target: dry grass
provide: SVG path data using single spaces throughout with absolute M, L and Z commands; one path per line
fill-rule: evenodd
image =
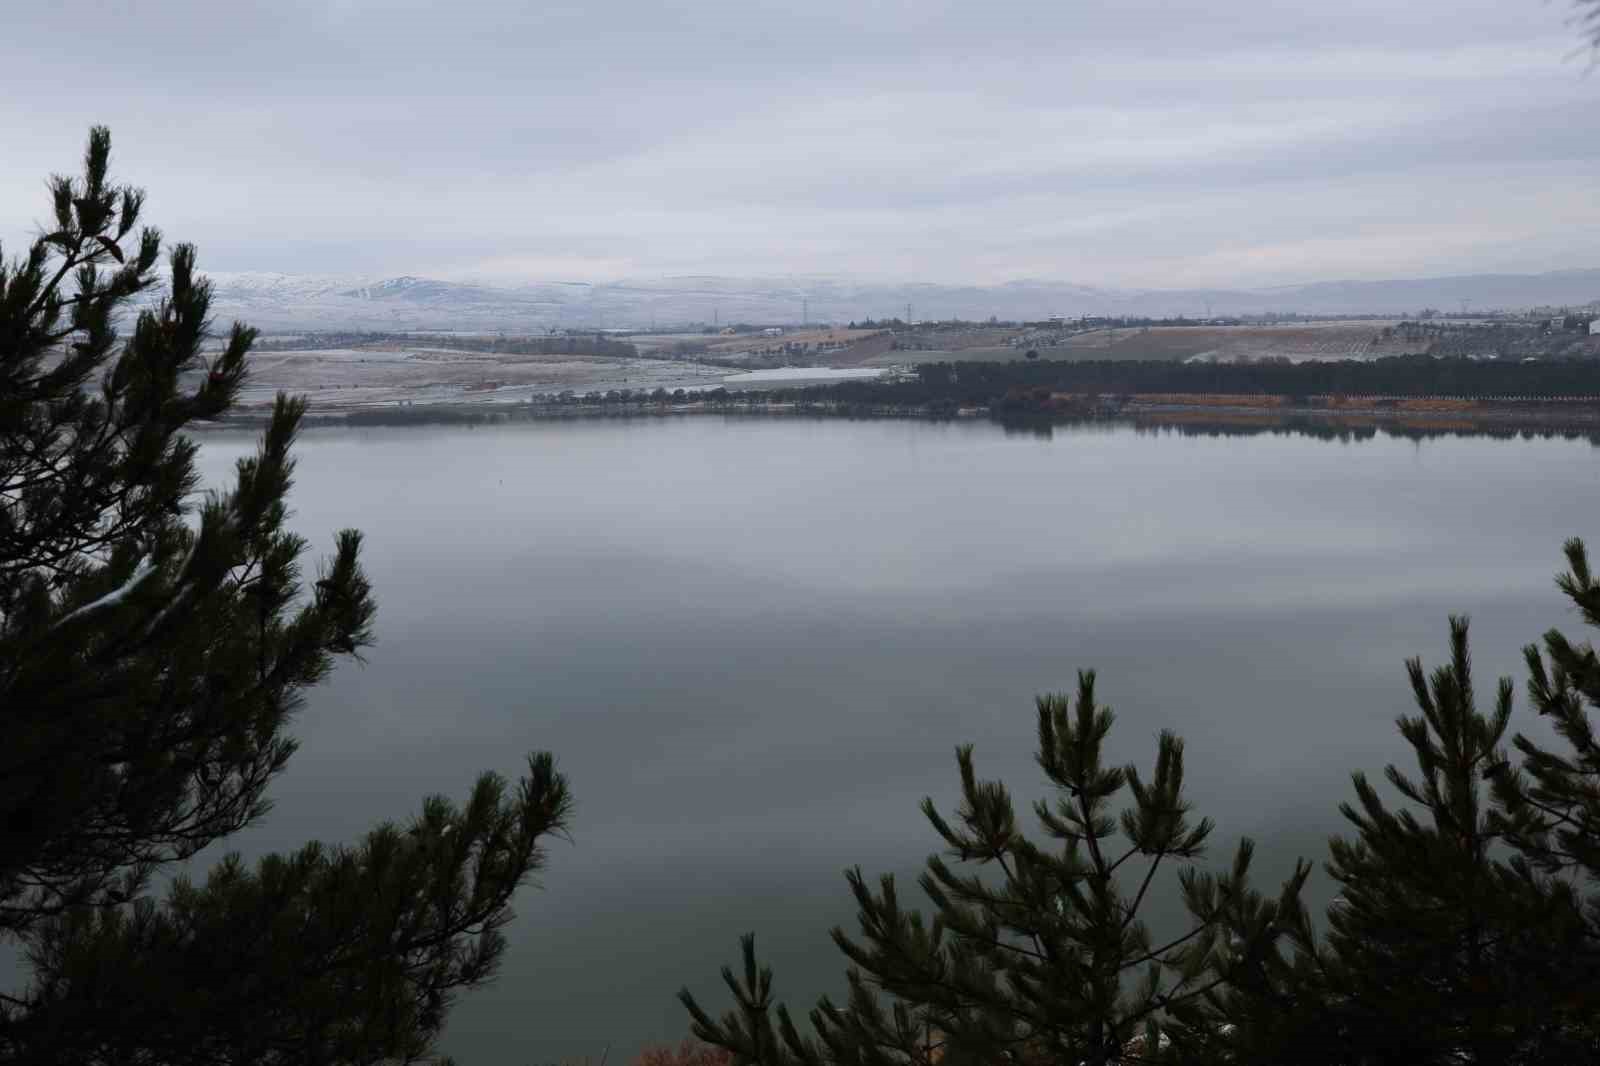
M 1394 337 L 1384 341 L 1380 335 L 1387 322 L 1359 322 L 1355 323 L 1323 323 L 1294 326 L 1165 327 L 1100 331 L 1072 338 L 1067 344 L 1048 353 L 1051 358 L 1075 357 L 1095 359 L 1166 360 L 1205 356 L 1227 361 L 1285 357 L 1297 362 L 1311 360 L 1368 359 L 1414 350 L 1417 346 Z
M 632 1066 L 732 1066 L 732 1054 L 727 1049 L 710 1046 L 691 1038 L 685 1038 L 676 1048 L 663 1044 L 651 1045 L 644 1048 L 634 1060 Z
M 758 333 L 704 338 L 709 351 L 715 354 L 725 354 L 756 348 L 779 346 L 787 344 L 802 344 L 814 347 L 819 344 L 851 344 L 871 336 L 878 331 L 823 328 L 787 330 L 779 336 L 768 337 Z

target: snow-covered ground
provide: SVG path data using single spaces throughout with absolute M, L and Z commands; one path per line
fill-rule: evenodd
M 418 347 L 387 349 L 336 349 L 256 353 L 249 357 L 249 376 L 240 398 L 241 408 L 269 406 L 279 391 L 307 395 L 313 411 L 403 403 L 510 403 L 569 390 L 576 392 L 714 387 L 722 384 L 726 369 L 683 362 L 637 359 L 591 359 L 566 356 L 499 355 Z
M 723 381 L 727 387 L 736 388 L 747 385 L 767 383 L 819 383 L 857 379 L 875 379 L 881 377 L 887 372 L 886 368 L 783 367 L 772 369 L 750 371 L 724 376 Z

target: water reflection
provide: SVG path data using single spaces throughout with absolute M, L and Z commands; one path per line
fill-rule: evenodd
M 913 873 L 936 842 L 915 806 L 923 795 L 954 804 L 954 745 L 976 741 L 980 772 L 1005 778 L 1021 800 L 1041 792 L 1031 760 L 1034 694 L 1069 687 L 1078 666 L 1099 668 L 1102 698 L 1119 712 L 1113 755 L 1147 762 L 1163 727 L 1186 736 L 1194 800 L 1219 823 L 1214 855 L 1226 855 L 1239 833 L 1258 838 L 1262 876 L 1282 876 L 1298 854 L 1320 854 L 1353 769 L 1375 770 L 1401 752 L 1392 719 L 1408 709 L 1402 658 L 1443 654 L 1447 612 L 1472 612 L 1480 678 L 1519 671 L 1518 649 L 1552 624 L 1574 625 L 1551 582 L 1563 537 L 1600 530 L 1592 439 L 1563 436 L 1422 436 L 1375 428 L 1346 438 L 1282 429 L 1055 425 L 1043 438 L 980 422 L 858 421 L 732 416 L 308 431 L 300 446 L 294 525 L 322 550 L 340 526 L 362 527 L 379 604 L 377 648 L 313 694 L 295 729 L 305 745 L 274 792 L 278 808 L 236 844 L 247 853 L 356 836 L 381 817 L 405 817 L 428 791 L 461 794 L 480 769 L 515 772 L 528 748 L 554 749 L 578 794 L 574 847 L 555 846 L 544 890 L 522 893 L 501 980 L 458 1006 L 445 1048 L 466 1061 L 522 1063 L 601 1053 L 621 1062 L 644 1040 L 679 1038 L 687 1026 L 672 994 L 685 982 L 706 1002 L 723 1003 L 717 971 L 754 928 L 790 1002 L 841 990 L 841 965 L 826 928 L 854 920 L 840 870 Z M 254 438 L 222 432 L 202 438 L 207 482 L 217 483 Z
M 1189 437 L 1293 436 L 1342 443 L 1397 439 L 1420 441 L 1471 438 L 1512 441 L 1555 440 L 1584 442 L 1593 447 L 1600 446 L 1600 432 L 1593 427 L 1516 425 L 1485 422 L 1436 420 L 1408 422 L 1389 418 L 1384 421 L 1245 413 L 1230 417 L 1187 413 L 1149 416 L 1134 419 L 1120 418 L 1085 420 L 1006 418 L 998 421 L 1006 433 L 1052 440 L 1057 432 L 1072 434 L 1101 430 L 1109 433 L 1131 428 L 1135 433 Z

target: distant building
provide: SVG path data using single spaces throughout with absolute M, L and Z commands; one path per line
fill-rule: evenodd
M 762 330 L 763 335 L 773 337 L 782 335 L 784 331 L 781 327 L 769 327 Z
M 1600 335 L 1600 317 L 1589 321 L 1588 332 L 1590 336 Z

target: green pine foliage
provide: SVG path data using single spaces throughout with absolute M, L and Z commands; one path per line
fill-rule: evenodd
M 1550 905 L 1571 914 L 1579 939 L 1566 960 L 1567 983 L 1551 1001 L 1548 1009 L 1566 1033 L 1579 1034 L 1593 1060 L 1600 1061 L 1600 884 L 1600 749 L 1591 712 L 1600 707 L 1600 659 L 1590 641 L 1574 644 L 1555 628 L 1545 633 L 1543 650 L 1532 644 L 1523 650 L 1529 671 L 1528 694 L 1535 711 L 1551 723 L 1565 750 L 1552 750 L 1519 733 L 1512 742 L 1521 759 L 1520 767 L 1497 766 L 1493 774 L 1500 826 L 1521 862 L 1540 874 Z M 1569 569 L 1557 578 L 1557 584 L 1589 626 L 1600 626 L 1600 585 L 1592 574 L 1583 542 L 1572 538 L 1564 547 Z
M 1319 934 L 1297 897 L 1310 869 L 1302 864 L 1275 900 L 1248 888 L 1249 842 L 1243 843 L 1231 871 L 1214 877 L 1194 868 L 1210 823 L 1191 823 L 1182 792 L 1182 744 L 1165 734 L 1148 784 L 1133 769 L 1102 766 L 1100 750 L 1112 717 L 1094 704 L 1093 674 L 1082 675 L 1078 700 L 1040 699 L 1039 760 L 1057 795 L 1034 809 L 1055 851 L 1024 838 L 1005 787 L 976 779 L 970 747 L 958 751 L 964 801 L 952 825 L 928 802 L 924 811 L 966 873 L 934 855 L 919 883 L 935 908 L 930 918 L 901 904 L 892 877 L 873 890 L 856 869 L 847 875 L 860 909 L 860 937 L 832 931 L 849 962 L 847 1003 L 819 1002 L 806 1033 L 772 995 L 772 972 L 758 964 L 752 935 L 744 938 L 744 973 L 723 970 L 735 1008 L 715 1019 L 683 990 L 696 1036 L 731 1053 L 737 1066 L 1029 1066 L 1159 1062 L 1206 1066 L 1524 1066 L 1600 1062 L 1600 750 L 1591 714 L 1600 704 L 1600 653 L 1553 630 L 1526 652 L 1531 702 L 1556 727 L 1560 751 L 1514 733 L 1507 751 L 1515 688 L 1502 678 L 1487 711 L 1477 705 L 1466 618 L 1451 618 L 1448 663 L 1428 673 L 1417 658 L 1406 663 L 1416 713 L 1396 719 L 1416 768 L 1385 768 L 1392 801 L 1364 773 L 1353 774 L 1355 801 L 1340 806 L 1354 834 L 1331 839 L 1326 871 L 1340 889 Z M 1177 881 L 1193 921 L 1185 934 L 1157 947 L 1136 916 L 1159 867 L 1165 863 L 1185 865 Z M 1600 625 L 1600 587 L 1575 539 L 1558 584 L 1590 625 Z M 1132 803 L 1114 820 L 1107 805 L 1124 790 Z
M 361 534 L 346 529 L 309 585 L 301 577 L 304 542 L 285 525 L 302 402 L 280 396 L 255 457 L 240 461 L 233 484 L 196 502 L 195 445 L 181 432 L 190 421 L 219 417 L 239 393 L 255 332 L 237 323 L 208 358 L 210 285 L 196 275 L 193 246 L 171 249 L 164 297 L 135 315 L 130 336 L 118 332 L 133 300 L 158 285 L 161 234 L 139 224 L 144 194 L 109 180 L 110 134 L 92 129 L 81 178 L 51 178 L 51 225 L 18 261 L 0 260 L 0 791 L 0 937 L 19 947 L 32 972 L 27 986 L 0 998 L 0 1061 L 99 1063 L 367 1062 L 414 1059 L 430 1051 L 454 992 L 483 982 L 496 967 L 512 894 L 543 861 L 542 840 L 566 826 L 570 795 L 549 754 L 534 754 L 519 784 L 485 774 L 463 808 L 433 796 L 407 826 L 381 825 L 356 847 L 312 845 L 249 867 L 229 856 L 198 884 L 179 878 L 159 897 L 150 890 L 157 871 L 235 833 L 267 812 L 266 788 L 296 750 L 287 729 L 306 689 L 371 642 L 375 604 L 360 562 Z
M 1353 774 L 1356 802 L 1340 805 L 1356 835 L 1331 840 L 1327 871 L 1340 887 L 1320 939 L 1302 913 L 1286 928 L 1281 951 L 1264 952 L 1208 996 L 1190 1025 L 1173 1028 L 1184 1062 L 1293 1066 L 1450 1066 L 1600 1062 L 1600 944 L 1594 870 L 1579 855 L 1595 856 L 1600 761 L 1585 712 L 1600 694 L 1592 647 L 1574 647 L 1555 630 L 1546 636 L 1547 668 L 1537 648 L 1527 648 L 1533 703 L 1551 717 L 1575 754 L 1552 753 L 1519 733 L 1511 739 L 1524 764 L 1513 768 L 1504 745 L 1513 712 L 1513 682 L 1500 679 L 1491 711 L 1477 707 L 1466 618 L 1451 618 L 1449 663 L 1428 673 L 1416 658 L 1406 664 L 1417 714 L 1398 718 L 1397 727 L 1414 755 L 1414 773 L 1389 765 L 1384 777 L 1402 802 L 1393 806 L 1363 773 Z M 1566 545 L 1571 571 L 1558 581 L 1593 625 L 1600 617 L 1600 592 L 1589 575 L 1581 543 Z
M 1021 830 L 1011 795 L 1002 784 L 977 778 L 970 745 L 957 751 L 963 803 L 950 821 L 927 799 L 922 810 L 948 850 L 930 858 L 918 884 L 933 905 L 931 917 L 902 904 L 893 876 L 882 878 L 875 891 L 857 868 L 846 875 L 860 910 L 858 938 L 835 928 L 833 938 L 848 960 L 849 999 L 842 1007 L 824 998 L 809 1015 L 813 1035 L 802 1035 L 786 1008 L 773 1004 L 771 971 L 758 965 L 752 936 L 744 938 L 744 976 L 723 970 L 736 1007 L 716 1020 L 685 990 L 680 994 L 700 1039 L 733 1052 L 735 1062 L 780 1066 L 907 1066 L 1072 1063 L 1103 1064 L 1156 1059 L 1169 1020 L 1190 1018 L 1230 973 L 1269 951 L 1300 910 L 1298 895 L 1310 868 L 1301 864 L 1276 899 L 1265 899 L 1249 887 L 1250 841 L 1242 841 L 1228 870 L 1209 874 L 1197 866 L 1213 827 L 1208 819 L 1193 820 L 1183 789 L 1184 747 L 1172 733 L 1163 733 L 1149 778 L 1135 767 L 1106 765 L 1102 751 L 1113 714 L 1096 703 L 1094 673 L 1081 673 L 1076 698 L 1055 694 L 1038 699 L 1038 761 L 1054 793 L 1033 807 L 1048 843 L 1037 843 Z M 1149 892 L 1167 868 L 1173 868 L 1191 923 L 1178 935 L 1159 942 L 1139 916 Z
M 1505 846 L 1501 819 L 1491 805 L 1484 774 L 1506 762 L 1503 742 L 1512 714 L 1513 684 L 1501 678 L 1491 712 L 1477 709 L 1465 618 L 1450 619 L 1450 662 L 1427 675 L 1417 658 L 1406 663 L 1418 714 L 1396 722 L 1416 761 L 1414 776 L 1390 765 L 1384 775 L 1408 806 L 1392 810 L 1362 773 L 1353 775 L 1358 804 L 1340 806 L 1358 833 L 1353 840 L 1334 838 L 1328 870 L 1341 888 L 1340 902 L 1328 914 L 1324 1014 L 1338 1020 L 1337 1030 L 1358 1047 L 1383 1032 L 1382 1049 L 1421 1066 L 1433 1063 L 1491 1064 L 1516 1061 L 1550 1042 L 1549 1005 L 1570 976 L 1560 963 L 1576 945 L 1569 909 L 1550 904 L 1543 881 Z
M 1497 774 L 1498 793 L 1507 811 L 1509 827 L 1520 850 L 1546 873 L 1575 873 L 1592 883 L 1600 874 L 1600 748 L 1588 710 L 1600 706 L 1600 660 L 1591 643 L 1573 644 L 1558 630 L 1553 629 L 1544 636 L 1544 651 L 1531 644 L 1524 653 L 1530 671 L 1529 694 L 1537 713 L 1550 719 L 1571 752 L 1553 752 L 1520 735 L 1513 742 L 1523 758 L 1523 773 Z M 1556 582 L 1590 626 L 1600 626 L 1600 585 L 1591 572 L 1583 542 L 1573 539 L 1564 546 L 1569 568 Z M 1585 919 L 1591 933 L 1600 933 L 1600 898 L 1592 898 L 1586 908 Z

